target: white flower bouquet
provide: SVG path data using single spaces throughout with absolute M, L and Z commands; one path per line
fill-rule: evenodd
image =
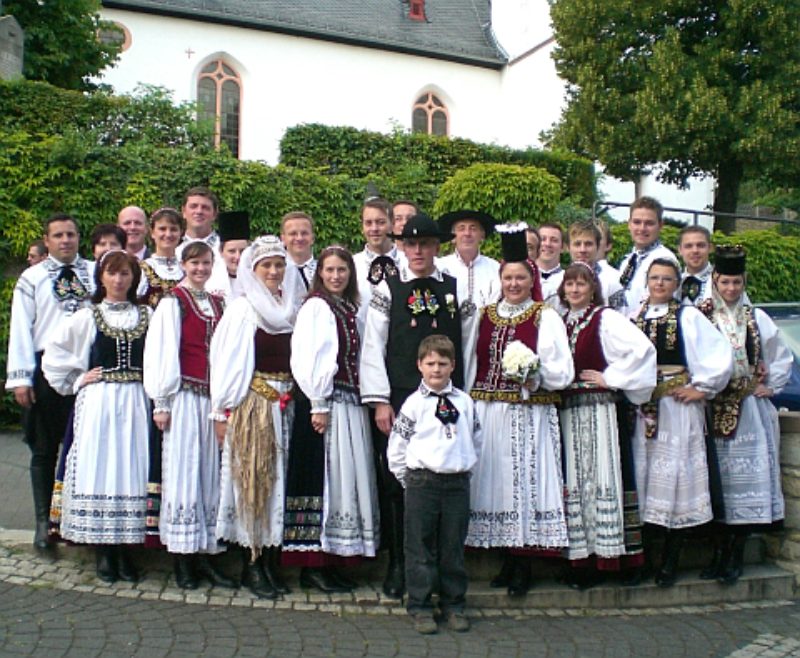
M 522 342 L 516 339 L 507 345 L 502 357 L 502 368 L 504 376 L 521 384 L 525 384 L 538 372 L 540 365 L 540 361 L 538 355 Z

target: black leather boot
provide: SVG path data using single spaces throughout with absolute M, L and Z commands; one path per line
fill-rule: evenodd
M 108 583 L 115 583 L 118 579 L 118 575 L 113 555 L 114 547 L 109 545 L 96 545 L 96 576 L 102 581 Z
M 218 567 L 215 563 L 215 557 L 209 556 L 205 554 L 197 554 L 194 561 L 195 573 L 198 578 L 207 580 L 213 586 L 228 588 L 238 588 L 240 584 L 232 578 L 227 577 Z
M 133 562 L 130 555 L 130 549 L 126 546 L 116 545 L 113 550 L 114 558 L 119 579 L 123 581 L 135 583 L 139 581 L 140 575 Z
M 281 594 L 287 594 L 291 591 L 282 576 L 279 570 L 280 554 L 280 547 L 271 547 L 263 550 L 260 559 L 263 572 L 268 581 L 275 591 Z
M 35 532 L 33 544 L 38 551 L 47 551 L 53 548 L 53 544 L 49 540 L 49 521 L 51 500 L 54 481 L 54 473 L 49 473 L 47 469 L 41 466 L 31 466 L 30 470 L 35 516 Z
M 179 588 L 191 590 L 197 589 L 199 585 L 197 577 L 194 570 L 194 554 L 175 554 L 174 561 L 174 567 L 176 583 Z
M 503 562 L 500 570 L 496 576 L 491 580 L 489 584 L 491 588 L 505 588 L 509 586 L 513 572 L 514 563 L 512 557 L 508 551 L 504 551 L 503 556 Z
M 358 588 L 358 583 L 352 579 L 341 570 L 337 568 L 331 567 L 327 569 L 329 576 L 340 586 L 349 591 L 351 591 Z
M 531 561 L 529 557 L 525 556 L 511 556 L 513 564 L 513 568 L 511 577 L 509 581 L 507 592 L 509 596 L 514 597 L 526 596 L 531 586 Z
M 729 586 L 736 584 L 743 573 L 743 564 L 745 547 L 748 535 L 746 534 L 735 534 L 731 542 L 730 555 L 729 559 L 720 573 L 718 580 L 721 584 Z
M 342 586 L 334 579 L 326 568 L 306 568 L 301 569 L 300 580 L 300 585 L 305 588 L 315 588 L 324 593 L 345 593 L 350 590 Z
M 404 508 L 402 500 L 393 499 L 388 506 L 390 511 L 390 535 L 387 539 L 389 548 L 389 562 L 385 579 L 383 585 L 383 592 L 388 598 L 401 599 L 405 591 L 404 537 Z
M 658 586 L 664 588 L 672 587 L 677 582 L 679 561 L 684 539 L 684 532 L 677 530 L 667 530 L 662 556 L 662 561 L 661 566 L 655 577 L 655 581 Z
M 279 594 L 271 585 L 264 574 L 258 559 L 251 561 L 246 561 L 243 571 L 242 578 L 242 583 L 257 597 L 263 599 L 277 599 Z

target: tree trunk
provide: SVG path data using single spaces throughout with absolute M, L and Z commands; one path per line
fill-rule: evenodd
M 717 184 L 715 192 L 714 212 L 736 213 L 740 186 L 743 176 L 743 168 L 741 162 L 734 160 L 729 160 L 720 163 L 717 173 Z M 728 234 L 735 232 L 735 219 L 731 217 L 715 217 L 714 228 Z

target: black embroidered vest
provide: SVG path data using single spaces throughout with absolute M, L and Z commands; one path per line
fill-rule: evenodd
M 456 365 L 451 379 L 456 388 L 463 388 L 462 340 L 456 279 L 444 273 L 442 282 L 431 277 L 417 278 L 404 282 L 398 277 L 390 277 L 386 279 L 391 292 L 390 324 L 386 358 L 387 372 L 392 389 L 413 390 L 419 385 L 420 374 L 416 366 L 418 346 L 424 337 L 434 334 L 442 334 L 450 338 L 454 344 L 456 353 Z M 424 296 L 426 292 L 433 296 L 422 312 L 412 313 L 412 298 Z M 430 311 L 435 297 L 436 312 Z

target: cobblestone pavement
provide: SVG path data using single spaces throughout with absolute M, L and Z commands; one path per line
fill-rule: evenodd
M 104 656 L 188 657 L 193 656 L 399 656 L 419 657 L 428 656 L 535 656 L 560 657 L 584 656 L 753 657 L 800 656 L 800 601 L 780 600 L 669 608 L 601 609 L 467 609 L 474 628 L 467 634 L 451 633 L 442 626 L 437 636 L 416 635 L 402 607 L 381 597 L 374 585 L 364 585 L 353 594 L 328 596 L 298 590 L 277 602 L 255 600 L 246 590 L 203 589 L 186 593 L 175 586 L 166 556 L 137 558 L 148 565 L 147 577 L 138 584 L 103 585 L 95 578 L 92 552 L 78 547 L 59 547 L 55 560 L 35 554 L 30 547 L 32 517 L 27 469 L 27 449 L 14 434 L 0 434 L 0 595 L 0 656 Z M 229 555 L 228 569 L 236 561 Z
M 589 615 L 578 611 L 529 611 L 524 615 L 505 614 L 473 616 L 473 630 L 463 635 L 441 629 L 437 636 L 419 636 L 412 631 L 408 619 L 400 615 L 333 614 L 314 610 L 285 610 L 204 604 L 195 605 L 177 601 L 135 599 L 33 585 L 17 585 L 0 582 L 0 655 L 63 656 L 141 656 L 154 657 L 225 656 L 398 656 L 418 657 L 427 656 L 497 657 L 526 656 L 568 657 L 575 656 L 667 656 L 671 658 L 702 656 L 730 656 L 738 658 L 800 655 L 800 607 L 792 601 L 681 609 L 635 614 L 604 610 Z

